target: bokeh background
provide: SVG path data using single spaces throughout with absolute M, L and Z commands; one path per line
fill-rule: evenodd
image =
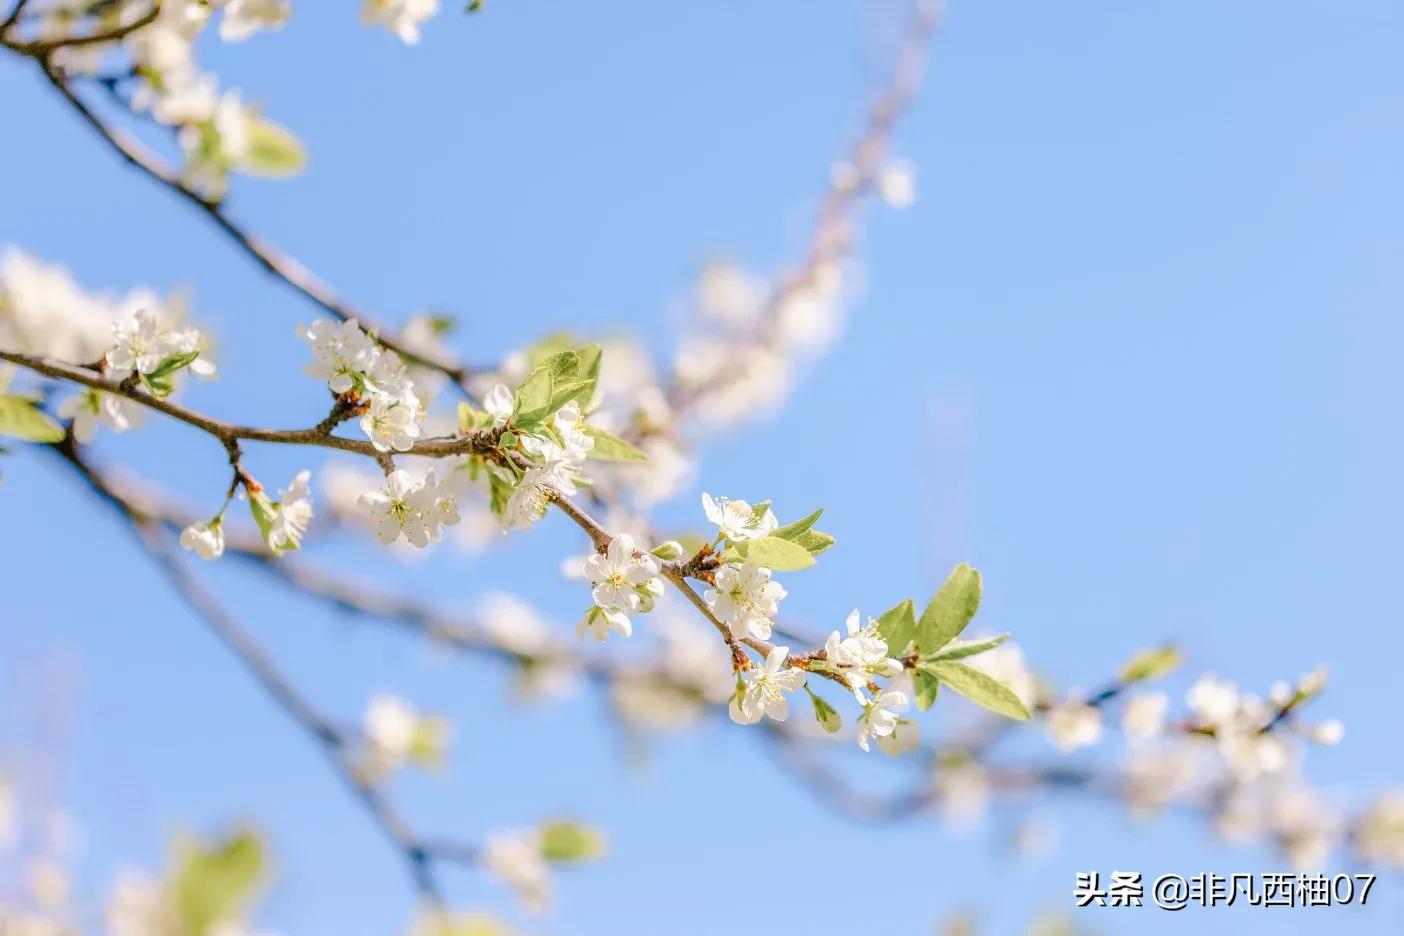
M 1404 578 L 1399 572 L 1404 249 L 1404 6 L 1385 0 L 1029 4 L 953 2 L 897 150 L 919 166 L 919 202 L 908 212 L 877 211 L 862 245 L 869 286 L 836 348 L 805 375 L 786 413 L 710 444 L 696 484 L 659 516 L 695 523 L 697 491 L 776 500 L 783 519 L 826 505 L 825 527 L 840 538 L 820 573 L 790 575 L 786 614 L 827 631 L 855 606 L 877 612 L 910 593 L 924 599 L 958 560 L 985 571 L 984 629 L 1013 631 L 1034 666 L 1064 685 L 1096 686 L 1136 649 L 1172 637 L 1189 655 L 1176 695 L 1198 671 L 1217 671 L 1257 690 L 1328 662 L 1333 680 L 1317 711 L 1346 721 L 1345 743 L 1311 755 L 1309 776 L 1354 803 L 1404 778 L 1397 712 Z M 884 78 L 903 4 L 725 0 L 706 4 L 501 2 L 470 18 L 449 3 L 414 49 L 357 24 L 353 9 L 301 2 L 283 32 L 202 50 L 205 63 L 305 140 L 312 162 L 295 182 L 238 182 L 231 209 L 387 322 L 436 307 L 461 316 L 456 351 L 488 362 L 563 325 L 598 334 L 630 332 L 665 354 L 677 334 L 679 302 L 708 256 L 775 270 L 800 250 L 829 167 Z M 1017 932 L 1042 909 L 1071 910 L 1075 871 L 1282 871 L 1267 850 L 1224 846 L 1194 817 L 1134 826 L 1114 807 L 1070 795 L 996 811 L 964 833 L 927 820 L 877 828 L 833 815 L 791 781 L 752 733 L 723 722 L 633 751 L 603 719 L 597 695 L 523 710 L 506 693 L 504 673 L 332 615 L 223 565 L 203 570 L 310 695 L 352 721 L 372 688 L 392 688 L 457 723 L 450 771 L 394 782 L 416 826 L 469 837 L 564 810 L 610 832 L 609 860 L 561 878 L 554 914 L 529 926 L 559 934 L 833 932 L 842 925 L 918 934 L 970 907 L 991 934 Z M 75 882 L 92 921 L 118 866 L 160 867 L 170 834 L 254 819 L 271 839 L 279 871 L 257 921 L 286 934 L 400 932 L 412 910 L 402 866 L 307 741 L 185 611 L 113 517 L 42 454 L 6 456 L 0 499 L 0 756 L 83 828 Z M 326 400 L 300 372 L 307 352 L 292 330 L 311 310 L 234 254 L 207 223 L 112 158 L 22 60 L 0 59 L 0 240 L 70 267 L 86 287 L 189 286 L 199 319 L 221 339 L 222 383 L 189 388 L 190 405 L 255 424 L 310 424 Z M 467 608 L 493 588 L 519 590 L 568 629 L 582 596 L 554 573 L 579 533 L 556 516 L 482 557 L 387 565 L 371 549 L 310 549 L 377 582 Z M 1084 911 L 1077 921 L 1102 933 L 1397 933 L 1404 925 L 1398 878 L 1383 878 L 1365 910 Z M 227 478 L 221 450 L 201 435 L 155 421 L 98 449 L 214 508 Z M 323 464 L 324 454 L 250 446 L 251 467 L 268 481 Z M 516 912 L 506 889 L 473 873 L 451 874 L 456 902 Z M 1009 834 L 1031 815 L 1059 831 L 1040 857 L 1013 860 Z

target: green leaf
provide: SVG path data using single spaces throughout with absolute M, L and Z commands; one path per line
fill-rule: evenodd
M 554 413 L 572 402 L 578 402 L 583 408 L 593 394 L 595 387 L 595 380 L 581 380 L 555 379 L 553 383 L 550 404 L 550 413 Z
M 818 555 L 834 544 L 835 540 L 833 536 L 816 530 L 809 530 L 799 535 L 794 541 L 801 545 L 813 555 Z
M 811 529 L 823 512 L 822 508 L 802 519 L 782 526 L 773 531 L 770 535 L 796 542 L 800 537 Z
M 877 619 L 877 631 L 888 645 L 888 651 L 890 655 L 898 657 L 905 656 L 908 647 L 916 637 L 916 621 L 914 605 L 912 599 L 906 599 L 886 612 Z
M 196 351 L 183 354 L 168 356 L 153 370 L 145 376 L 149 379 L 154 380 L 166 377 L 187 366 L 200 356 L 200 352 Z
M 238 169 L 246 174 L 270 178 L 286 178 L 297 174 L 304 168 L 306 161 L 305 152 L 300 142 L 291 132 L 277 124 L 260 117 L 250 117 L 247 121 L 248 149 L 237 165 Z
M 515 421 L 521 424 L 530 424 L 540 421 L 551 413 L 552 379 L 549 367 L 543 365 L 533 370 L 516 391 L 516 408 Z
M 813 556 L 804 548 L 798 544 L 771 536 L 736 543 L 734 547 L 738 555 L 750 562 L 777 571 L 798 571 L 816 564 Z
M 590 458 L 612 462 L 643 462 L 647 460 L 643 452 L 624 440 L 604 430 L 591 426 L 584 426 L 583 431 L 596 441 L 588 454 Z
M 982 586 L 980 572 L 963 563 L 956 567 L 923 612 L 918 626 L 916 639 L 920 650 L 937 651 L 960 635 L 976 612 L 980 603 Z
M 924 660 L 959 660 L 991 650 L 1005 642 L 1010 634 L 1005 633 L 992 638 L 964 641 L 953 641 L 947 644 L 934 654 L 928 657 L 923 657 Z
M 963 663 L 942 660 L 922 664 L 921 668 L 937 678 L 951 689 L 970 700 L 998 714 L 1014 719 L 1023 720 L 1030 716 L 1024 705 L 1010 689 L 988 675 Z
M 604 854 L 606 844 L 603 834 L 591 826 L 567 820 L 556 820 L 540 827 L 542 856 L 552 863 L 578 863 L 597 859 Z
M 172 893 L 181 920 L 183 933 L 204 934 L 218 922 L 238 918 L 252 899 L 263 870 L 263 848 L 257 837 L 248 832 L 240 832 L 210 848 L 191 843 L 186 846 L 171 883 Z
M 1121 681 L 1127 683 L 1156 679 L 1168 674 L 1180 666 L 1183 659 L 1178 647 L 1166 646 L 1142 651 L 1131 658 L 1123 667 L 1120 674 Z
M 580 378 L 594 380 L 598 380 L 602 362 L 602 347 L 598 344 L 590 344 L 577 349 L 580 362 L 576 374 Z
M 571 379 L 575 378 L 580 364 L 580 357 L 574 350 L 564 350 L 551 355 L 541 364 L 550 371 L 553 378 L 562 378 Z
M 63 427 L 38 407 L 36 401 L 28 397 L 16 395 L 0 396 L 0 434 L 29 441 L 43 443 L 56 443 L 62 440 L 65 434 Z
M 937 698 L 940 684 L 936 677 L 922 670 L 918 669 L 912 672 L 916 708 L 920 711 L 927 711 Z

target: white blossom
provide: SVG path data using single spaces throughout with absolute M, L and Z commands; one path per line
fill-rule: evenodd
M 1240 699 L 1237 687 L 1212 675 L 1205 675 L 1195 682 L 1187 693 L 1186 702 L 1197 717 L 1201 727 L 1216 727 L 1230 722 L 1239 711 Z
M 661 591 L 661 583 L 657 579 L 659 568 L 657 560 L 646 552 L 635 556 L 635 544 L 632 536 L 620 533 L 613 538 L 603 554 L 596 553 L 586 558 L 584 572 L 592 587 L 592 596 L 596 605 L 602 609 L 629 613 L 647 609 L 650 604 L 648 590 L 654 582 Z
M 417 44 L 421 39 L 420 24 L 437 14 L 439 7 L 439 0 L 363 0 L 361 18 L 364 25 L 382 25 L 408 45 Z
M 762 666 L 747 670 L 743 675 L 745 686 L 736 705 L 731 711 L 732 718 L 745 724 L 755 723 L 765 717 L 778 721 L 786 720 L 789 710 L 785 693 L 793 691 L 804 684 L 806 677 L 805 672 L 797 668 L 785 666 L 789 653 L 789 647 L 778 646 L 770 649 Z
M 881 692 L 870 702 L 866 703 L 858 721 L 858 744 L 865 751 L 870 751 L 870 740 L 888 736 L 896 730 L 900 719 L 893 710 L 908 705 L 908 698 L 905 693 L 895 690 L 886 690 Z
M 861 703 L 866 700 L 863 690 L 870 678 L 877 675 L 891 678 L 902 672 L 903 667 L 900 661 L 889 657 L 887 644 L 877 633 L 876 621 L 870 620 L 864 627 L 859 611 L 855 609 L 846 620 L 847 637 L 842 639 L 837 631 L 831 632 L 824 645 L 826 662 L 841 674 Z
M 1355 825 L 1353 842 L 1356 854 L 1364 861 L 1383 863 L 1396 869 L 1404 869 L 1404 789 L 1396 789 L 1381 796 L 1360 818 Z
M 916 188 L 915 167 L 907 160 L 894 160 L 881 169 L 876 180 L 879 194 L 885 203 L 894 208 L 901 210 L 911 207 L 916 199 Z
M 1140 693 L 1132 696 L 1126 703 L 1122 721 L 1123 729 L 1131 740 L 1148 740 L 1156 737 L 1163 733 L 1170 699 L 1163 693 Z
M 587 632 L 595 640 L 601 642 L 606 641 L 611 633 L 617 633 L 626 639 L 632 635 L 632 623 L 627 613 L 616 609 L 608 609 L 594 606 L 587 610 L 577 624 L 577 637 L 583 638 Z
M 278 30 L 285 24 L 293 11 L 290 0 L 227 0 L 222 7 L 223 14 L 219 29 L 219 38 L 231 42 L 241 41 L 264 29 Z
M 304 368 L 308 376 L 325 381 L 333 393 L 344 394 L 361 385 L 379 353 L 379 346 L 358 324 L 354 319 L 342 322 L 334 322 L 323 319 L 298 328 L 299 334 L 310 343 L 315 359 Z
M 312 507 L 309 483 L 310 471 L 304 470 L 296 475 L 288 488 L 279 492 L 281 498 L 272 507 L 269 526 L 265 532 L 265 538 L 269 546 L 276 552 L 298 548 L 312 516 Z
M 73 437 L 80 443 L 90 442 L 100 424 L 120 433 L 140 425 L 143 418 L 143 408 L 137 403 L 124 397 L 91 389 L 86 389 L 60 403 L 58 411 L 60 416 L 73 420 Z
M 193 523 L 185 528 L 180 535 L 180 545 L 185 549 L 194 551 L 203 559 L 212 560 L 221 556 L 226 548 L 222 520 L 219 516 L 209 521 Z
M 1314 743 L 1324 746 L 1337 746 L 1344 737 L 1345 728 L 1341 721 L 1334 719 L 1328 719 L 1308 729 L 1308 736 Z
M 447 725 L 442 718 L 424 716 L 406 700 L 387 693 L 376 693 L 369 702 L 363 720 L 363 733 L 368 745 L 368 766 L 373 776 L 382 776 L 413 760 L 429 764 L 437 763 L 447 745 Z
M 438 480 L 434 469 L 430 469 L 417 480 L 405 469 L 397 469 L 386 476 L 384 487 L 361 494 L 357 503 L 369 516 L 378 539 L 387 546 L 402 536 L 415 547 L 423 548 L 440 538 L 440 527 L 456 524 L 459 519 L 457 504 L 459 472 L 450 471 L 443 483 Z
M 493 417 L 495 426 L 504 426 L 509 420 L 513 413 L 515 406 L 515 399 L 513 393 L 505 384 L 496 383 L 483 398 L 484 409 Z
M 377 394 L 372 397 L 370 404 L 360 420 L 360 426 L 377 450 L 383 452 L 397 451 L 402 452 L 409 451 L 419 436 L 418 414 L 415 409 L 398 400 Z
M 714 499 L 707 493 L 702 494 L 702 505 L 708 520 L 717 525 L 721 533 L 731 541 L 738 542 L 768 535 L 778 526 L 778 521 L 768 506 L 759 517 L 755 513 L 754 509 L 747 501 L 722 498 Z
M 778 609 L 778 604 L 788 593 L 779 583 L 771 581 L 771 570 L 748 562 L 724 564 L 716 573 L 716 587 L 704 591 L 704 599 L 717 619 L 730 626 L 737 637 L 751 636 L 760 639 L 769 639 L 773 626 L 772 619 Z
M 543 856 L 539 830 L 524 830 L 515 832 L 497 832 L 489 835 L 482 849 L 483 866 L 514 889 L 525 905 L 531 910 L 540 911 L 549 903 L 551 892 L 551 880 L 550 869 Z
M 138 310 L 130 320 L 114 323 L 112 330 L 114 343 L 105 356 L 105 363 L 111 377 L 119 381 L 135 373 L 147 374 L 155 370 L 172 350 L 171 342 L 164 327 L 156 315 L 148 310 Z
M 1101 734 L 1101 715 L 1097 708 L 1077 700 L 1067 700 L 1054 705 L 1048 711 L 1046 721 L 1048 733 L 1054 744 L 1064 751 L 1070 751 L 1096 743 Z

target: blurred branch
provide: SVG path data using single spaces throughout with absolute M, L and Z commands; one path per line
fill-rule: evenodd
M 2 44 L 18 54 L 34 59 L 49 83 L 93 132 L 126 163 L 198 209 L 241 251 L 266 272 L 315 305 L 342 321 L 356 319 L 365 329 L 377 331 L 380 342 L 408 361 L 444 373 L 461 393 L 471 396 L 466 385 L 470 373 L 462 365 L 409 349 L 397 340 L 392 332 L 379 326 L 362 311 L 355 308 L 293 257 L 249 231 L 229 215 L 222 202 L 207 198 L 185 184 L 179 174 L 164 166 L 158 157 L 121 130 L 107 123 L 75 93 L 68 78 L 48 57 L 55 48 L 79 44 L 77 40 L 24 44 L 4 40 Z M 124 27 L 123 36 L 139 27 Z
M 460 843 L 429 844 L 417 838 L 384 795 L 361 772 L 355 758 L 355 743 L 296 689 L 252 636 L 226 611 L 216 598 L 187 568 L 171 546 L 167 532 L 156 518 L 146 515 L 115 494 L 83 461 L 71 437 L 52 447 L 88 480 L 90 488 L 127 521 L 144 549 L 180 597 L 273 700 L 315 742 L 337 774 L 403 858 L 417 891 L 436 911 L 443 908 L 442 891 L 433 868 L 435 859 L 475 863 L 476 850 Z

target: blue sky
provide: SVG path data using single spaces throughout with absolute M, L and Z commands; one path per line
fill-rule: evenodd
M 869 289 L 837 348 L 807 374 L 785 416 L 709 445 L 697 486 L 660 513 L 691 519 L 697 490 L 776 499 L 783 516 L 826 505 L 825 527 L 840 538 L 821 575 L 794 576 L 786 612 L 827 630 L 854 606 L 877 611 L 910 594 L 923 598 L 962 559 L 986 573 L 985 628 L 1012 631 L 1036 666 L 1064 685 L 1097 685 L 1134 649 L 1172 637 L 1186 648 L 1190 673 L 1213 669 L 1256 689 L 1328 662 L 1333 683 L 1319 710 L 1347 722 L 1343 746 L 1312 754 L 1310 776 L 1349 799 L 1404 779 L 1393 710 L 1404 586 L 1396 555 L 1404 513 L 1400 424 L 1404 222 L 1403 7 L 1390 2 L 954 3 L 897 150 L 919 166 L 920 200 L 908 213 L 876 212 L 864 241 Z M 356 24 L 354 11 L 301 3 L 284 32 L 205 51 L 206 62 L 306 141 L 312 161 L 297 181 L 241 183 L 231 209 L 387 322 L 433 306 L 460 314 L 459 353 L 488 361 L 557 327 L 640 334 L 661 352 L 675 333 L 674 305 L 703 259 L 721 253 L 770 270 L 799 250 L 828 169 L 881 77 L 898 3 L 497 3 L 471 19 L 449 3 L 416 49 Z M 1194 819 L 1133 826 L 1111 808 L 1070 797 L 1046 805 L 1063 834 L 1044 860 L 1010 865 L 998 842 L 1022 812 L 1004 811 L 965 837 L 929 821 L 873 829 L 830 814 L 788 779 L 747 732 L 723 724 L 653 746 L 646 767 L 630 766 L 592 696 L 521 713 L 502 697 L 500 675 L 344 620 L 223 567 L 203 570 L 320 704 L 353 719 L 371 688 L 391 687 L 456 718 L 454 768 L 441 779 L 408 778 L 394 787 L 417 826 L 468 836 L 569 810 L 605 826 L 614 845 L 609 861 L 562 879 L 555 914 L 533 928 L 557 933 L 832 931 L 840 914 L 892 933 L 921 933 L 958 907 L 977 909 L 991 933 L 1014 932 L 1041 908 L 1068 909 L 1076 870 L 1232 871 L 1280 869 L 1270 853 L 1221 845 Z M 87 829 L 79 892 L 94 907 L 118 863 L 157 864 L 169 833 L 254 818 L 271 837 L 280 871 L 258 920 L 284 933 L 397 933 L 412 901 L 399 863 L 309 745 L 184 611 L 116 523 L 45 458 L 5 458 L 0 754 L 44 752 L 55 793 Z M 189 393 L 190 405 L 254 424 L 308 424 L 320 415 L 292 329 L 311 310 L 262 276 L 187 208 L 118 165 L 22 62 L 1 59 L 0 240 L 70 267 L 88 287 L 187 286 L 222 340 L 224 381 Z M 458 607 L 496 586 L 521 590 L 561 621 L 578 611 L 579 594 L 549 574 L 578 536 L 558 519 L 474 564 L 457 559 L 365 573 Z M 195 501 L 217 504 L 226 475 L 217 445 L 169 425 L 101 441 L 101 456 L 148 472 Z M 1387 878 L 1366 911 L 1330 911 L 1340 933 L 1397 933 L 1404 907 Z M 1083 917 L 1098 932 L 1172 933 L 1192 918 L 1150 910 Z M 1204 934 L 1253 932 L 1268 924 L 1249 911 L 1195 914 Z M 506 891 L 470 874 L 451 876 L 463 904 L 509 907 Z M 250 452 L 261 478 L 288 478 L 308 456 L 265 448 Z M 739 886 L 737 850 L 762 847 L 773 861 L 761 882 Z M 1276 913 L 1272 932 L 1319 932 L 1319 915 Z M 866 867 L 888 875 L 874 898 L 849 881 Z M 365 551 L 323 550 L 326 561 L 364 562 Z

